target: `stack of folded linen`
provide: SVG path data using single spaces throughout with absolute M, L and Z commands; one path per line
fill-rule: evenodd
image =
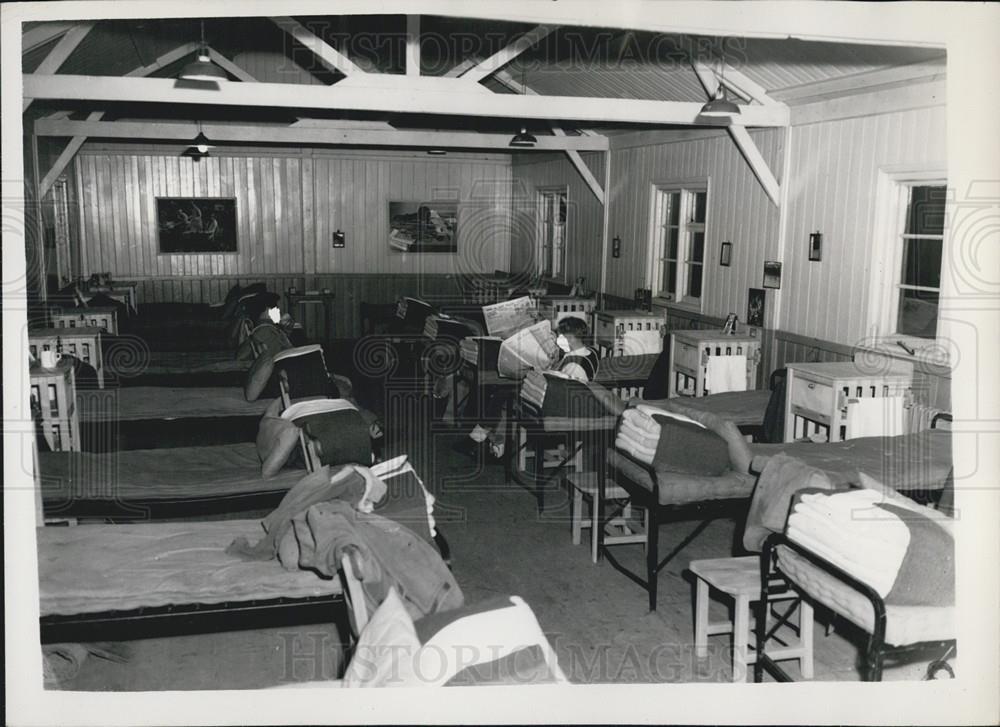
M 660 424 L 656 422 L 648 412 L 640 408 L 630 408 L 623 411 L 616 435 L 615 447 L 631 455 L 645 464 L 652 464 L 655 457 L 661 430 Z
M 522 383 L 520 393 L 520 398 L 532 405 L 537 409 L 541 410 L 544 404 L 547 387 L 547 381 L 545 375 L 536 371 L 531 371 L 526 376 Z
M 423 333 L 424 337 L 434 341 L 438 335 L 438 316 L 434 315 L 430 315 L 425 319 Z
M 801 493 L 787 521 L 787 536 L 874 589 L 883 599 L 892 589 L 911 542 L 911 533 L 906 523 L 897 515 L 881 506 L 886 502 L 885 494 L 871 489 L 857 489 L 844 492 L 819 492 Z

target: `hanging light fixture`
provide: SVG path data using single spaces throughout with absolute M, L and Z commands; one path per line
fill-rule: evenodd
M 203 132 L 200 121 L 198 123 L 198 133 L 195 138 L 191 141 L 191 145 L 185 154 L 198 158 L 207 157 L 210 149 L 215 147 Z
M 180 74 L 178 79 L 191 81 L 215 82 L 228 79 L 226 73 L 219 67 L 211 62 L 205 39 L 204 28 L 204 20 L 200 22 L 201 32 L 201 43 L 198 54 L 197 59 L 185 65 Z
M 526 127 L 521 127 L 520 131 L 511 139 L 510 146 L 519 147 L 533 147 L 537 142 L 537 138 L 531 133 L 527 132 Z
M 715 97 L 708 101 L 699 112 L 699 116 L 711 118 L 731 118 L 741 113 L 739 106 L 727 98 L 724 80 L 725 64 L 724 43 L 723 45 L 722 58 L 718 84 L 716 90 Z
M 537 142 L 537 138 L 532 134 L 528 132 L 525 126 L 522 126 L 517 134 L 514 135 L 509 143 L 510 146 L 523 148 L 528 147 L 533 147 Z M 525 67 L 522 63 L 521 76 L 521 87 L 522 95 L 526 95 L 527 89 L 525 82 Z

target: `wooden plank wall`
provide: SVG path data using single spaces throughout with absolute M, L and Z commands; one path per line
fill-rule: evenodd
M 509 213 L 510 161 L 507 155 L 450 155 L 443 159 L 424 155 L 304 150 L 253 154 L 219 153 L 197 162 L 174 154 L 85 146 L 75 161 L 82 216 L 83 273 L 110 271 L 121 278 L 150 277 L 199 277 L 262 274 L 342 273 L 353 274 L 450 274 L 506 268 L 509 261 Z M 231 196 L 237 199 L 239 251 L 233 254 L 158 254 L 155 199 L 161 196 Z M 459 199 L 459 253 L 409 255 L 392 251 L 388 243 L 388 204 L 390 200 L 427 201 L 441 197 Z M 331 249 L 331 234 L 338 229 L 347 233 L 347 246 L 342 249 Z
M 783 266 L 780 327 L 803 336 L 854 345 L 868 335 L 870 280 L 876 205 L 876 181 L 880 167 L 918 167 L 945 161 L 945 108 L 936 106 L 793 126 L 790 149 L 793 180 L 786 217 L 787 247 Z M 808 234 L 819 231 L 823 234 L 823 261 L 808 262 Z
M 709 202 L 706 232 L 703 314 L 723 318 L 731 311 L 745 315 L 748 287 L 761 287 L 762 262 L 777 255 L 779 212 L 768 199 L 732 140 L 724 134 L 713 134 L 703 138 L 642 146 L 613 149 L 611 157 L 611 200 L 609 237 L 619 236 L 622 241 L 622 256 L 614 259 L 608 251 L 607 292 L 629 298 L 637 287 L 645 287 L 650 224 L 650 205 L 653 185 L 708 178 Z M 771 169 L 780 178 L 783 156 L 784 131 L 779 129 L 751 130 L 751 135 Z M 723 240 L 733 242 L 732 265 L 728 267 L 719 266 L 720 247 Z M 599 256 L 601 251 L 598 247 L 584 253 Z
M 511 271 L 531 271 L 534 267 L 538 190 L 544 188 L 566 188 L 568 193 L 567 230 L 566 282 L 573 282 L 579 275 L 586 278 L 585 287 L 594 290 L 599 289 L 601 278 L 601 251 L 603 235 L 603 208 L 583 179 L 564 154 L 520 154 L 515 156 L 513 164 L 513 208 L 511 250 Z M 599 181 L 604 179 L 604 154 L 592 151 L 581 155 Z

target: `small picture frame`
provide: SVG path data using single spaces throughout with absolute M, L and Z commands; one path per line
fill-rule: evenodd
M 819 232 L 813 232 L 809 236 L 808 261 L 821 261 L 822 257 L 822 234 Z
M 721 243 L 720 258 L 720 265 L 727 267 L 731 266 L 732 248 L 732 243 L 729 241 L 724 241 Z
M 727 317 L 723 329 L 723 333 L 726 335 L 734 335 L 736 332 L 738 318 L 736 313 L 730 312 Z
M 766 294 L 765 290 L 757 288 L 750 288 L 748 291 L 748 301 L 746 322 L 749 327 L 762 328 L 764 324 Z
M 781 285 L 781 275 L 782 263 L 775 261 L 765 261 L 763 275 L 763 288 L 768 289 L 780 289 Z

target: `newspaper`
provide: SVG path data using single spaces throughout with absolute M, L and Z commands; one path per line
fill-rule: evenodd
M 536 322 L 532 300 L 528 295 L 518 298 L 482 307 L 488 334 L 504 338 L 519 330 Z

